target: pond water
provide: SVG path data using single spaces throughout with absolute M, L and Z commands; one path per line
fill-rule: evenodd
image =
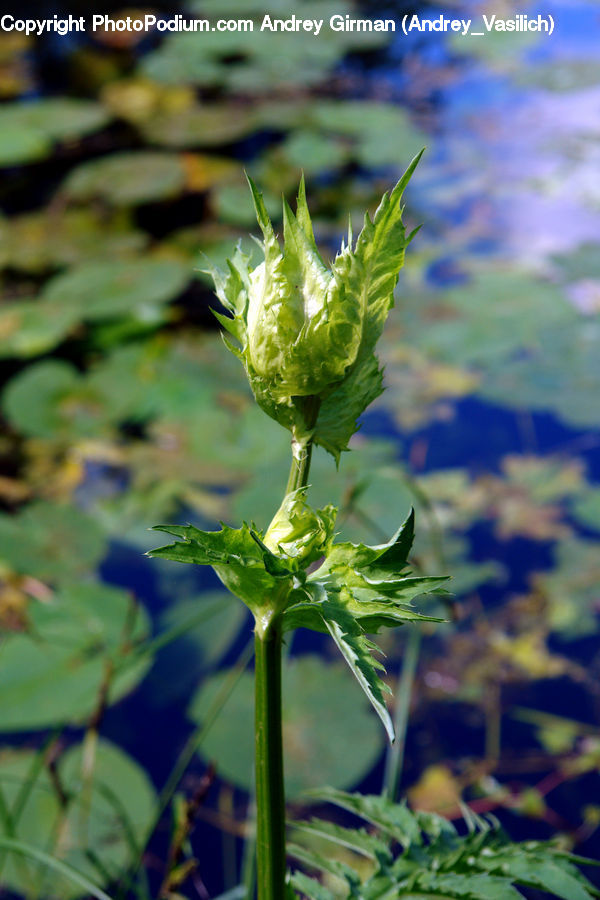
M 322 245 L 336 248 L 340 231 L 337 208 L 357 211 L 390 182 L 424 137 L 429 149 L 408 192 L 408 221 L 426 223 L 412 245 L 382 349 L 388 390 L 365 417 L 352 454 L 342 464 L 341 483 L 358 497 L 344 508 L 343 532 L 355 540 L 365 527 L 389 534 L 416 501 L 421 531 L 414 554 L 427 570 L 449 572 L 454 578 L 460 621 L 425 635 L 415 684 L 402 784 L 415 802 L 432 803 L 432 792 L 465 787 L 471 800 L 495 812 L 517 840 L 566 832 L 580 840 L 579 852 L 600 859 L 600 839 L 594 825 L 598 802 L 598 652 L 600 492 L 600 256 L 600 149 L 600 16 L 597 3 L 568 1 L 527 5 L 527 15 L 554 16 L 554 35 L 493 33 L 482 37 L 397 32 L 389 44 L 336 62 L 327 88 L 290 87 L 288 120 L 280 97 L 270 98 L 262 80 L 274 77 L 253 60 L 257 95 L 245 101 L 257 121 L 238 132 L 215 112 L 216 149 L 264 180 L 268 202 L 295 177 L 299 158 L 314 186 Z M 199 594 L 220 590 L 212 571 L 182 572 L 141 555 L 154 541 L 143 534 L 159 514 L 204 525 L 251 515 L 265 525 L 285 476 L 285 443 L 249 412 L 230 429 L 226 414 L 245 409 L 233 364 L 209 348 L 202 376 L 214 393 L 200 397 L 197 432 L 189 412 L 199 381 L 186 347 L 174 349 L 163 397 L 120 397 L 120 389 L 145 374 L 149 360 L 105 355 L 146 337 L 141 321 L 105 322 L 92 335 L 67 329 L 41 351 L 78 368 L 61 409 L 29 413 L 46 428 L 28 426 L 15 388 L 4 406 L 11 429 L 32 441 L 70 441 L 87 460 L 73 497 L 106 528 L 110 546 L 97 570 L 102 582 L 131 590 L 149 612 L 155 633 L 189 618 Z M 231 613 L 228 625 L 222 614 L 160 650 L 139 687 L 103 714 L 102 734 L 133 756 L 160 790 L 194 727 L 187 703 L 201 682 L 192 708 L 206 710 L 202 680 L 235 664 L 249 637 L 249 620 Z M 127 221 L 127 233 L 148 232 L 156 257 L 189 265 L 189 244 L 220 256 L 236 235 L 251 229 L 237 176 L 225 181 L 187 153 L 186 189 L 169 170 L 160 176 L 176 186 L 149 198 Z M 236 883 L 243 843 L 213 825 L 244 818 L 249 771 L 230 774 L 231 733 L 216 725 L 204 745 L 206 758 L 222 761 L 226 777 L 215 781 L 191 839 L 209 897 Z M 88 156 L 139 149 L 138 112 L 128 113 L 129 95 L 105 92 L 104 101 L 123 117 L 90 143 Z M 175 54 L 151 42 L 133 49 L 130 63 L 168 85 Z M 360 787 L 379 792 L 384 770 L 384 745 L 376 738 L 356 752 Z M 204 324 L 210 296 L 206 283 L 194 282 L 178 306 L 185 326 Z M 35 209 L 41 191 L 20 174 L 5 196 L 7 215 Z M 146 854 L 151 888 L 157 891 L 170 833 L 165 816 Z M 491 8 L 480 1 L 421 8 L 421 16 L 455 15 L 476 20 Z M 72 168 L 68 148 L 46 162 L 44 201 Z M 61 61 L 60 77 L 87 45 L 50 41 L 41 58 Z M 334 657 L 323 638 L 302 633 L 293 639 L 292 657 L 320 653 L 329 664 Z M 314 468 L 314 495 L 326 497 L 334 466 L 319 453 Z M 95 389 L 108 408 L 123 406 L 111 452 Z M 225 233 L 173 234 L 176 225 L 196 225 L 200 209 L 207 222 L 226 222 Z M 121 50 L 109 44 L 109 52 L 85 58 L 90 84 Z M 383 640 L 392 677 L 400 671 L 405 638 Z M 207 67 L 205 96 L 229 105 L 240 83 L 215 88 Z M 195 756 L 183 778 L 184 791 L 198 790 L 207 761 Z M 188 147 L 155 131 L 151 121 L 141 129 L 150 146 Z M 177 479 L 196 451 L 201 460 L 193 491 Z M 327 108 L 327 96 L 369 104 L 340 111 Z M 165 320 L 165 344 L 147 344 L 157 358 L 180 325 Z M 84 202 L 96 195 L 82 177 L 69 188 Z M 105 230 L 118 230 L 129 215 L 124 205 Z M 161 371 L 149 374 L 150 393 L 160 394 Z M 509 789 L 515 802 L 496 802 L 499 784 Z M 222 454 L 202 455 L 224 433 Z M 580 762 L 580 777 L 569 776 L 565 760 Z M 167 100 L 158 100 L 156 118 L 168 117 Z M 154 490 L 161 477 L 169 497 L 163 501 Z M 501 8 L 508 17 L 522 11 L 507 1 Z M 182 67 L 194 61 L 181 44 Z M 44 278 L 34 268 L 27 289 Z M 9 357 L 8 374 L 22 369 Z M 29 96 L 44 90 L 32 80 Z M 209 412 L 216 396 L 220 414 Z

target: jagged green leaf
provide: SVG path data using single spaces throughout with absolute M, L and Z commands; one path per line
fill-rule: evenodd
M 333 875 L 346 881 L 351 889 L 356 888 L 360 885 L 360 879 L 358 875 L 350 866 L 343 862 L 330 857 L 324 856 L 306 848 L 293 843 L 289 843 L 286 848 L 289 855 L 297 859 L 311 868 Z M 356 896 L 353 892 L 349 896 Z
M 335 895 L 319 882 L 315 879 L 311 878 L 300 872 L 295 872 L 291 879 L 291 884 L 310 900 L 336 900 Z
M 422 841 L 421 836 L 421 831 L 417 817 L 404 803 L 393 803 L 383 796 L 362 794 L 358 792 L 350 793 L 329 787 L 325 787 L 315 791 L 311 791 L 309 795 L 311 799 L 322 802 L 329 802 L 358 816 L 378 827 L 386 835 L 399 843 L 404 847 L 408 847 L 414 844 L 420 845 Z M 456 833 L 452 825 L 444 820 L 453 833 Z
M 392 859 L 389 848 L 379 839 L 374 835 L 369 833 L 364 829 L 354 829 L 346 828 L 336 824 L 313 818 L 310 822 L 298 822 L 294 823 L 295 830 L 302 833 L 324 838 L 350 850 L 374 860 L 379 857 Z
M 384 667 L 373 655 L 371 651 L 379 649 L 367 637 L 356 619 L 345 607 L 342 603 L 328 599 L 321 604 L 321 614 L 326 627 L 360 685 L 383 723 L 390 741 L 394 741 L 394 728 L 384 698 L 384 692 L 391 693 L 391 689 L 384 683 L 377 673 Z
M 553 844 L 537 842 L 512 843 L 493 820 L 487 821 L 473 814 L 469 816 L 469 833 L 461 837 L 450 822 L 432 813 L 413 813 L 403 804 L 396 804 L 383 796 L 369 796 L 326 788 L 308 793 L 313 800 L 330 802 L 368 821 L 379 829 L 379 834 L 368 833 L 366 845 L 360 831 L 353 847 L 353 835 L 340 826 L 313 820 L 296 828 L 297 840 L 309 842 L 309 847 L 294 847 L 293 855 L 311 869 L 336 875 L 345 879 L 350 887 L 350 896 L 365 900 L 430 897 L 453 898 L 466 900 L 517 900 L 523 896 L 518 887 L 539 888 L 563 900 L 589 900 L 600 893 L 574 865 L 586 861 L 554 848 Z M 371 841 L 376 854 L 370 856 L 374 863 L 370 869 L 359 867 L 362 874 L 358 883 L 352 880 L 357 873 L 349 869 L 344 852 L 348 846 L 359 853 L 368 853 Z M 331 842 L 342 844 L 341 858 L 337 859 Z M 300 887 L 304 881 L 295 874 L 291 880 Z M 382 844 L 386 852 L 379 853 L 375 842 Z M 396 853 L 398 843 L 402 849 Z
M 238 530 L 222 524 L 221 531 L 211 532 L 202 531 L 191 525 L 183 526 L 155 526 L 155 529 L 183 539 L 148 552 L 149 556 L 180 562 L 195 563 L 201 565 L 211 565 L 225 586 L 248 606 L 255 614 L 259 614 L 262 606 L 273 603 L 276 598 L 286 596 L 291 586 L 291 572 L 285 568 L 280 559 L 270 552 L 248 525 L 244 524 Z

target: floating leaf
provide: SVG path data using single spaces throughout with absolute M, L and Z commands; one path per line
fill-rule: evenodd
M 4 514 L 0 515 L 0 558 L 9 569 L 20 574 L 31 575 L 42 580 L 54 582 L 61 579 L 74 577 L 92 569 L 104 554 L 106 547 L 104 534 L 93 518 L 75 507 L 38 501 L 25 507 L 19 514 L 11 516 Z
M 107 112 L 98 104 L 91 101 L 68 98 L 47 98 L 42 100 L 22 101 L 4 105 L 0 111 L 0 127 L 3 137 L 0 153 L 0 165 L 14 165 L 31 162 L 49 155 L 54 142 L 79 138 L 104 126 L 108 120 Z
M 161 112 L 147 119 L 141 126 L 144 136 L 153 143 L 171 148 L 179 148 L 214 147 L 227 145 L 240 140 L 254 131 L 258 127 L 254 110 L 245 105 L 235 104 L 208 104 L 190 106 L 182 111 Z
M 93 209 L 71 209 L 56 211 L 51 207 L 43 211 L 24 214 L 0 221 L 0 235 L 2 242 L 0 258 L 5 266 L 27 272 L 37 273 L 94 259 L 112 259 L 133 254 L 144 249 L 149 239 L 144 233 L 128 226 L 127 221 L 122 221 L 116 216 L 103 216 Z
M 284 687 L 283 726 L 286 763 L 286 780 L 288 795 L 295 796 L 303 789 L 325 783 L 347 786 L 358 782 L 371 770 L 381 750 L 380 738 L 373 726 L 367 704 L 363 702 L 341 664 L 327 664 L 314 656 L 303 656 L 289 661 L 284 670 Z M 202 753 L 205 758 L 215 760 L 221 776 L 246 789 L 252 786 L 253 734 L 253 678 L 249 672 L 242 677 L 202 744 Z M 190 708 L 191 716 L 201 723 L 227 674 L 218 674 L 202 685 Z
M 556 550 L 556 566 L 549 573 L 536 573 L 532 578 L 534 589 L 547 601 L 550 627 L 566 637 L 573 637 L 593 633 L 597 627 L 597 615 L 600 610 L 598 587 L 600 580 L 600 563 L 597 546 L 595 542 L 578 538 L 572 538 L 559 543 Z
M 64 307 L 55 302 L 45 303 L 35 300 L 21 300 L 17 302 L 0 306 L 0 357 L 28 357 L 38 355 L 52 348 L 66 336 L 79 319 L 78 313 L 74 308 Z
M 83 410 L 83 404 L 78 404 L 69 410 L 71 398 L 80 388 L 81 380 L 75 368 L 68 363 L 58 360 L 46 360 L 30 366 L 15 377 L 6 388 L 2 399 L 4 410 L 11 423 L 25 435 L 46 438 L 51 438 L 69 433 L 73 413 Z
M 350 49 L 368 49 L 379 46 L 387 40 L 386 35 L 372 31 L 336 31 L 324 28 L 317 38 L 303 40 L 296 34 L 280 31 L 260 30 L 265 15 L 289 17 L 289 11 L 280 8 L 268 10 L 256 4 L 239 12 L 246 19 L 253 19 L 252 40 L 248 41 L 248 30 L 232 31 L 209 30 L 202 33 L 203 54 L 197 52 L 198 33 L 171 34 L 158 48 L 145 56 L 141 65 L 144 75 L 163 84 L 223 86 L 232 93 L 252 93 L 271 92 L 275 84 L 279 90 L 285 86 L 299 86 L 317 84 Z M 304 0 L 298 7 L 298 15 L 305 20 L 315 18 L 327 20 L 334 14 L 343 15 L 354 11 L 350 4 Z M 197 12 L 203 16 L 223 16 L 233 5 L 208 7 L 203 3 Z
M 586 526 L 600 532 L 600 488 L 592 487 L 588 487 L 582 497 L 578 499 L 574 507 L 574 514 L 577 520 Z
M 75 309 L 82 320 L 93 320 L 127 315 L 142 322 L 158 322 L 161 318 L 160 306 L 175 298 L 183 289 L 191 276 L 187 267 L 176 261 L 144 258 L 135 260 L 92 262 L 83 264 L 55 277 L 47 283 L 42 294 L 43 300 Z
M 49 155 L 52 149 L 52 142 L 48 136 L 19 124 L 3 121 L 0 116 L 0 126 L 2 130 L 2 142 L 0 152 L 0 166 L 13 166 L 35 161 Z
M 93 769 L 89 783 L 82 779 L 83 751 L 81 745 L 73 746 L 58 762 L 58 777 L 69 798 L 67 809 L 63 809 L 51 779 L 44 767 L 38 775 L 29 794 L 17 827 L 18 839 L 51 854 L 55 858 L 65 862 L 95 883 L 106 881 L 106 872 L 119 873 L 135 859 L 136 847 L 143 838 L 154 814 L 155 794 L 142 768 L 116 746 L 102 739 L 95 748 Z M 20 893 L 46 897 L 50 900 L 68 900 L 82 895 L 85 890 L 67 877 L 9 853 L 3 869 L 3 883 L 9 888 Z M 34 753 L 27 751 L 5 751 L 0 757 L 0 780 L 4 796 L 10 807 L 16 803 L 21 784 L 32 772 Z M 100 877 L 95 860 L 99 860 L 103 873 Z
M 146 636 L 148 629 L 148 617 L 140 610 L 136 616 L 134 632 L 127 634 L 126 627 L 131 611 L 131 598 L 125 591 L 95 582 L 68 583 L 63 577 L 61 586 L 51 600 L 31 603 L 28 611 L 29 632 L 9 634 L 4 643 L 2 657 L 3 672 L 11 685 L 11 690 L 4 692 L 0 701 L 0 729 L 10 731 L 44 728 L 57 724 L 80 724 L 91 715 L 99 702 L 100 690 L 106 676 L 108 662 L 119 663 L 125 658 L 125 646 Z M 141 679 L 150 665 L 150 659 L 132 659 L 131 664 L 117 671 L 109 686 L 108 702 L 112 703 L 131 690 Z
M 319 132 L 328 134 L 335 133 L 349 137 L 352 147 L 349 154 L 362 164 L 372 168 L 378 166 L 397 166 L 400 159 L 414 156 L 427 142 L 426 136 L 411 123 L 405 110 L 389 104 L 346 100 L 334 101 L 320 100 L 310 105 L 307 110 L 307 117 Z
M 99 197 L 116 206 L 127 206 L 173 198 L 179 195 L 185 187 L 186 175 L 182 158 L 178 155 L 151 151 L 126 151 L 109 155 L 83 163 L 71 172 L 61 188 L 65 195 L 76 200 L 85 201 Z

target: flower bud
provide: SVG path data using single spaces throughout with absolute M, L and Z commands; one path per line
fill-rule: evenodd
M 249 178 L 258 221 L 263 235 L 264 262 L 251 269 L 250 259 L 238 248 L 226 274 L 213 267 L 207 269 L 213 275 L 217 295 L 230 315 L 214 314 L 240 345 L 239 349 L 226 339 L 227 345 L 243 363 L 257 401 L 270 416 L 291 430 L 297 447 L 312 439 L 338 458 L 357 427 L 357 418 L 382 390 L 382 374 L 374 349 L 393 301 L 393 293 L 407 246 L 415 232 L 407 236 L 402 221 L 401 195 L 420 157 L 419 153 L 389 196 L 383 197 L 372 221 L 366 214 L 363 228 L 354 246 L 351 232 L 329 269 L 318 252 L 302 180 L 300 184 L 296 216 L 284 201 L 283 248 L 277 239 L 260 193 Z
M 332 539 L 337 509 L 330 505 L 318 511 L 312 509 L 306 501 L 306 488 L 301 488 L 286 495 L 278 511 L 275 515 L 263 539 L 265 546 L 274 554 L 287 556 L 300 562 L 306 567 L 327 553 Z

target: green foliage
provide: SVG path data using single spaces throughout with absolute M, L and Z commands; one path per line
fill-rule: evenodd
M 274 89 L 299 88 L 318 84 L 347 51 L 374 48 L 384 43 L 385 37 L 372 31 L 335 32 L 324 28 L 317 39 L 302 40 L 294 33 L 262 31 L 258 28 L 266 12 L 276 17 L 287 17 L 290 10 L 277 1 L 263 6 L 253 1 L 241 3 L 237 0 L 230 0 L 225 4 L 199 3 L 193 12 L 203 17 L 228 15 L 254 19 L 255 24 L 251 41 L 242 40 L 247 34 L 222 31 L 209 31 L 203 34 L 203 54 L 197 54 L 197 35 L 184 33 L 169 36 L 158 49 L 146 56 L 141 67 L 144 74 L 159 83 L 171 85 L 200 83 L 206 86 L 221 87 L 229 93 L 260 94 Z M 323 17 L 326 22 L 331 15 L 353 13 L 354 4 L 302 0 L 296 11 L 300 18 Z
M 4 514 L 0 515 L 0 564 L 11 571 L 24 575 L 28 574 L 51 582 L 76 578 L 99 562 L 103 557 L 106 547 L 103 532 L 94 518 L 71 506 L 39 501 L 26 507 L 19 515 L 11 516 Z
M 26 631 L 9 634 L 3 641 L 2 663 L 3 675 L 11 685 L 11 690 L 2 692 L 0 700 L 0 731 L 32 730 L 67 723 L 82 723 L 91 716 L 98 702 L 99 693 L 107 675 L 107 667 L 116 667 L 116 674 L 111 683 L 106 702 L 114 703 L 140 682 L 148 670 L 151 661 L 147 658 L 127 658 L 133 647 L 147 637 L 149 629 L 148 616 L 143 610 L 136 611 L 134 628 L 127 629 L 131 616 L 131 599 L 125 591 L 99 583 L 65 581 L 51 600 L 34 602 L 28 608 L 28 626 Z
M 86 775 L 82 745 L 73 746 L 61 759 L 55 772 L 64 792 L 61 803 L 53 787 L 51 775 L 45 768 L 38 772 L 29 788 L 18 822 L 9 830 L 5 821 L 0 823 L 0 836 L 10 835 L 34 849 L 50 852 L 55 859 L 65 863 L 92 882 L 104 881 L 114 873 L 118 873 L 132 861 L 153 815 L 155 797 L 153 789 L 144 771 L 125 753 L 107 741 L 100 741 L 93 751 L 88 747 L 87 767 L 93 761 L 93 769 Z M 4 862 L 3 885 L 27 896 L 37 896 L 55 900 L 79 897 L 88 892 L 84 885 L 75 883 L 68 871 L 52 870 L 34 858 L 34 863 L 10 852 Z M 4 751 L 0 756 L 0 786 L 8 808 L 13 810 L 17 807 L 22 783 L 26 783 L 35 770 L 35 755 L 28 751 Z
M 16 103 L 3 107 L 0 113 L 0 126 L 3 136 L 2 149 L 0 153 L 0 165 L 5 166 L 32 162 L 49 155 L 53 148 L 54 142 L 69 140 L 82 136 L 99 129 L 106 124 L 109 119 L 106 110 L 94 102 L 69 98 L 48 98 L 41 100 Z
M 382 695 L 390 690 L 377 673 L 384 667 L 371 653 L 378 648 L 366 635 L 383 627 L 393 627 L 412 621 L 443 621 L 417 612 L 409 605 L 412 598 L 436 589 L 446 577 L 414 577 L 406 570 L 408 557 L 414 537 L 414 516 L 413 512 L 388 543 L 372 547 L 346 543 L 334 544 L 322 564 L 296 592 L 297 599 L 289 605 L 284 614 L 285 629 L 303 627 L 328 631 L 383 723 L 390 739 L 394 738 L 393 726 Z
M 315 655 L 302 655 L 285 662 L 283 674 L 283 740 L 284 744 L 286 793 L 300 803 L 302 790 L 328 784 L 341 788 L 356 784 L 365 777 L 380 756 L 382 748 L 382 735 L 375 727 L 368 703 L 348 678 L 341 662 L 327 663 Z M 203 743 L 202 756 L 208 760 L 218 760 L 220 775 L 243 789 L 253 790 L 253 759 L 254 689 L 252 672 L 247 672 L 241 677 Z M 204 681 L 193 696 L 189 710 L 192 719 L 201 724 L 225 680 L 227 673 L 217 673 Z
M 110 155 L 82 164 L 72 171 L 62 187 L 63 191 L 67 197 L 80 201 L 88 200 L 99 197 L 112 204 L 123 206 L 166 199 L 177 196 L 185 186 L 186 177 L 183 161 L 179 155 L 144 151 L 132 151 Z
M 439 618 L 417 613 L 410 604 L 414 597 L 437 590 L 446 577 L 414 577 L 407 571 L 408 557 L 414 537 L 414 516 L 413 512 L 388 543 L 375 546 L 335 543 L 329 546 L 334 519 L 332 507 L 314 513 L 305 502 L 303 489 L 287 496 L 266 535 L 245 523 L 240 530 L 223 525 L 220 532 L 203 532 L 193 526 L 155 526 L 159 530 L 184 540 L 147 552 L 152 557 L 212 566 L 221 580 L 254 614 L 258 628 L 269 622 L 271 615 L 283 613 L 283 628 L 289 630 L 300 627 L 329 632 L 385 727 L 391 741 L 394 729 L 382 695 L 389 689 L 378 673 L 383 667 L 371 653 L 378 647 L 367 637 L 367 633 L 413 621 L 443 621 Z M 314 573 L 307 574 L 307 567 L 326 550 L 325 560 Z M 276 553 L 267 546 L 267 542 L 276 546 Z M 286 540 L 276 540 L 276 535 L 284 535 Z
M 507 900 L 522 897 L 519 887 L 540 889 L 564 900 L 590 900 L 600 894 L 576 867 L 582 860 L 548 843 L 537 842 L 511 843 L 494 821 L 488 821 L 464 812 L 469 833 L 462 837 L 449 821 L 432 813 L 413 812 L 405 805 L 396 805 L 384 797 L 347 794 L 332 788 L 310 793 L 316 801 L 328 801 L 366 820 L 376 830 L 348 829 L 320 819 L 294 823 L 296 838 L 303 842 L 289 847 L 290 854 L 312 870 L 323 874 L 331 889 L 301 872 L 292 874 L 292 883 L 302 896 L 314 900 L 334 900 L 338 897 L 373 898 L 466 898 L 470 900 Z M 343 848 L 340 859 L 336 858 L 336 848 Z M 368 860 L 368 866 L 358 865 L 359 860 Z
M 410 199 L 412 218 L 428 220 L 402 279 L 402 312 L 389 320 L 377 350 L 388 387 L 367 430 L 399 427 L 405 447 L 357 434 L 335 480 L 332 461 L 320 448 L 312 454 L 312 507 L 338 506 L 337 542 L 384 542 L 413 503 L 420 523 L 410 559 L 419 572 L 452 571 L 459 621 L 434 629 L 422 623 L 422 655 L 411 695 L 432 754 L 451 767 L 454 748 L 438 721 L 456 716 L 475 734 L 458 780 L 476 792 L 480 803 L 556 823 L 553 794 L 523 786 L 503 728 L 521 684 L 543 706 L 558 675 L 577 702 L 588 703 L 596 690 L 593 668 L 581 664 L 582 640 L 597 634 L 597 552 L 588 529 L 598 530 L 597 492 L 585 464 L 598 424 L 599 269 L 594 223 L 595 145 L 589 137 L 589 91 L 598 64 L 591 58 L 540 60 L 506 52 L 505 35 L 493 34 L 473 44 L 478 76 L 503 70 L 506 91 L 528 85 L 521 114 L 536 111 L 508 178 L 495 167 L 517 135 L 512 104 L 476 107 L 468 97 L 443 122 L 421 93 L 456 80 L 453 63 L 439 55 L 422 80 L 420 51 L 406 59 L 406 106 L 390 101 L 385 59 L 379 53 L 367 85 L 360 72 L 370 59 L 343 61 L 346 50 L 385 46 L 391 35 L 327 32 L 320 34 L 218 34 L 192 35 L 116 48 L 105 34 L 68 49 L 51 87 L 64 83 L 63 96 L 48 97 L 36 40 L 7 35 L 1 52 L 1 164 L 10 168 L 2 182 L 0 348 L 9 380 L 2 396 L 0 503 L 0 564 L 1 680 L 10 684 L 1 703 L 5 721 L 30 727 L 28 768 L 13 770 L 23 798 L 34 766 L 45 770 L 45 730 L 68 725 L 57 751 L 57 763 L 98 712 L 104 668 L 116 667 L 107 699 L 112 702 L 137 685 L 158 654 L 135 707 L 153 718 L 167 702 L 181 706 L 199 678 L 209 679 L 246 619 L 245 608 L 218 595 L 199 596 L 193 568 L 155 563 L 160 599 L 171 598 L 148 640 L 149 622 L 139 611 L 130 654 L 117 638 L 133 605 L 123 593 L 101 582 L 110 539 L 119 559 L 149 547 L 147 526 L 188 512 L 205 523 L 255 521 L 265 533 L 286 479 L 290 437 L 252 405 L 242 369 L 203 328 L 208 300 L 203 283 L 188 282 L 201 250 L 227 272 L 228 251 L 241 237 L 243 257 L 250 255 L 253 214 L 239 160 L 239 141 L 252 142 L 250 173 L 259 184 L 275 231 L 281 228 L 281 193 L 291 201 L 302 169 L 311 176 L 311 208 L 321 258 L 338 246 L 349 210 L 357 234 L 363 213 L 425 142 L 432 147 Z M 588 784 L 598 777 L 598 735 L 593 726 L 548 718 L 534 727 L 523 760 L 569 782 L 573 827 L 565 841 L 590 834 L 598 823 L 598 811 L 586 806 Z M 325 673 L 359 733 L 351 737 L 337 722 L 334 695 L 327 700 L 328 721 L 308 717 L 288 747 L 325 782 L 326 730 L 340 735 L 337 761 L 362 778 L 380 740 L 337 665 Z M 318 426 L 336 446 L 344 446 L 381 366 L 373 358 L 362 379 L 346 380 L 331 406 L 322 401 Z M 326 602 L 346 654 L 374 691 L 379 684 L 364 631 L 369 621 L 352 619 L 331 586 Z M 543 552 L 547 570 L 518 573 L 523 592 L 490 610 L 480 592 L 492 577 L 499 584 L 525 538 L 527 566 Z M 285 3 L 236 0 L 225 7 L 202 0 L 197 15 L 289 16 Z M 41 848 L 54 849 L 47 833 L 34 856 L 10 852 L 11 864 L 37 874 L 32 895 L 59 875 L 69 896 L 69 873 L 43 868 Z M 541 411 L 586 432 L 548 456 L 546 423 L 529 412 Z M 460 398 L 469 396 L 499 405 L 498 420 L 483 435 Z M 130 855 L 106 871 L 97 864 L 87 880 L 123 894 Z M 405 642 L 385 627 L 378 638 L 391 673 L 401 667 Z M 300 3 L 298 16 L 353 13 L 356 7 Z M 511 415 L 520 428 L 510 460 L 501 454 Z M 481 527 L 495 540 L 486 559 L 478 556 Z M 484 720 L 490 777 L 481 779 Z M 311 698 L 319 705 L 319 667 L 312 667 Z M 56 785 L 43 775 L 49 806 L 56 809 Z M 494 455 L 494 466 L 480 465 L 479 441 Z M 335 584 L 355 575 L 341 567 L 326 578 Z M 0 838 L 31 850 L 24 823 L 18 839 Z M 493 778 L 497 758 L 511 789 Z M 442 802 L 435 785 L 420 796 Z M 250 709 L 248 678 L 238 688 Z M 200 223 L 181 229 L 180 212 Z M 327 627 L 314 602 L 314 627 Z M 185 303 L 168 306 L 186 286 Z

